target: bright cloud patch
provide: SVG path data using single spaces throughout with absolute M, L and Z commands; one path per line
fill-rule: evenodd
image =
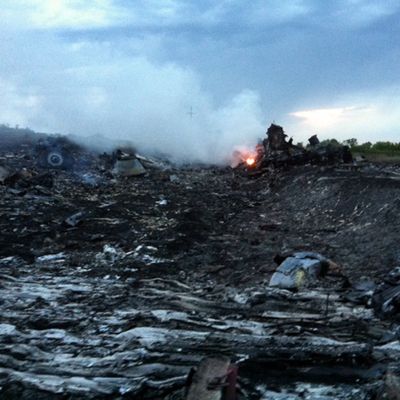
M 8 122 L 14 125 L 26 126 L 29 122 L 29 119 L 32 114 L 40 113 L 41 109 L 41 98 L 31 90 L 24 89 L 22 90 L 11 83 L 0 78 L 0 122 Z
M 92 1 L 78 0 L 5 0 L 0 11 L 1 16 L 13 19 L 24 23 L 23 27 L 27 29 L 26 22 L 30 22 L 31 26 L 39 29 L 60 28 L 88 28 L 109 26 L 117 17 L 117 9 L 114 5 L 112 0 L 90 0 Z
M 317 109 L 313 109 L 295 112 L 290 114 L 295 117 L 299 118 L 307 125 L 312 128 L 318 129 L 322 129 L 331 128 L 339 123 L 343 123 L 347 121 L 351 121 L 354 117 L 359 118 L 367 115 L 374 110 L 370 107 L 356 107 L 351 107 Z
M 343 102 L 348 103 L 359 104 L 355 106 L 336 107 L 319 109 L 311 109 L 294 112 L 290 114 L 287 120 L 288 132 L 295 135 L 296 139 L 304 141 L 313 134 L 317 133 L 322 139 L 331 138 L 336 138 L 340 140 L 345 140 L 352 137 L 357 138 L 361 141 L 368 141 L 391 140 L 397 142 L 400 140 L 400 130 L 398 120 L 398 115 L 400 115 L 400 105 L 399 88 L 391 88 L 377 92 L 372 92 L 355 95 Z M 371 99 L 371 104 L 363 104 L 364 99 Z

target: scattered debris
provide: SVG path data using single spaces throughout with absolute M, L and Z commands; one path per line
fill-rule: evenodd
M 5 180 L 11 176 L 11 171 L 6 168 L 2 166 L 0 166 L 0 183 L 3 184 L 4 184 Z
M 78 146 L 62 136 L 49 137 L 51 136 L 38 140 L 35 149 L 38 167 L 39 166 L 43 168 L 60 169 L 73 169 L 75 161 L 72 152 L 80 147 Z
M 281 126 L 272 123 L 266 132 L 267 138 L 262 140 L 262 144 L 257 145 L 255 151 L 249 156 L 239 157 L 244 161 L 237 166 L 244 169 L 251 175 L 258 174 L 267 171 L 269 167 L 286 167 L 292 165 L 304 165 L 308 164 L 329 165 L 343 163 L 352 163 L 353 159 L 349 147 L 344 145 L 329 143 L 321 143 L 315 134 L 309 140 L 310 146 L 306 148 L 299 145 L 294 145 L 292 139 L 287 140 L 287 136 Z M 238 158 L 237 154 L 233 157 Z
M 318 135 L 314 135 L 312 136 L 308 139 L 310 146 L 313 146 L 314 147 L 320 144 L 320 142 L 317 136 Z
M 225 385 L 226 379 L 228 375 L 228 371 L 230 364 L 229 358 L 225 357 L 219 358 L 206 358 L 201 361 L 197 370 L 193 375 L 192 379 L 186 400 L 221 400 L 222 396 L 222 389 Z
M 306 252 L 298 252 L 286 258 L 279 266 L 276 272 L 272 276 L 268 286 L 286 289 L 298 289 L 313 283 L 319 278 L 327 274 L 329 266 L 329 261 L 318 253 Z
M 382 396 L 379 398 L 383 399 L 390 400 L 400 400 L 400 378 L 391 372 L 387 372 Z
M 180 181 L 179 177 L 175 174 L 169 176 L 169 180 L 172 182 L 178 182 Z
M 3 184 L 12 188 L 17 189 L 25 189 L 39 186 L 45 188 L 52 188 L 53 184 L 53 177 L 48 173 L 38 173 L 35 171 L 30 171 L 25 168 L 23 168 L 16 172 L 8 174 L 8 176 L 4 179 Z
M 113 170 L 114 174 L 122 176 L 136 176 L 145 175 L 146 171 L 142 164 L 136 156 L 135 154 L 130 153 L 126 153 L 121 150 L 117 150 L 115 153 L 115 162 Z
M 64 261 L 65 259 L 65 255 L 62 251 L 61 253 L 48 255 L 37 257 L 36 261 L 39 263 L 53 262 L 57 262 Z
M 97 187 L 103 184 L 104 182 L 104 177 L 103 177 L 98 174 L 93 173 L 89 172 L 88 172 L 81 174 L 77 175 L 80 182 L 85 185 L 89 187 Z
M 74 159 L 73 169 L 38 167 L 32 139 L 19 146 L 0 146 L 0 161 L 6 170 L 0 189 L 0 397 L 14 399 L 98 398 L 162 399 L 173 400 L 187 397 L 189 372 L 205 359 L 228 359 L 236 364 L 206 386 L 224 400 L 282 399 L 367 400 L 397 393 L 400 350 L 398 319 L 398 257 L 398 234 L 400 227 L 399 166 L 366 163 L 357 170 L 323 162 L 300 161 L 293 169 L 280 162 L 286 157 L 290 166 L 297 153 L 300 159 L 324 143 L 315 143 L 305 149 L 295 148 L 279 128 L 274 129 L 266 156 L 263 142 L 258 146 L 251 170 L 260 172 L 256 180 L 234 173 L 228 168 L 183 166 L 154 167 L 140 159 L 146 169 L 147 179 L 125 179 L 111 173 L 115 159 L 68 147 Z
M 392 317 L 397 318 L 400 310 L 400 267 L 397 267 L 389 273 L 385 280 L 385 282 L 379 285 L 374 291 L 372 299 L 373 305 L 376 311 L 380 314 L 385 317 Z
M 95 258 L 98 263 L 104 265 L 111 265 L 118 261 L 124 259 L 126 255 L 124 251 L 113 246 L 108 244 L 105 244 L 102 252 L 97 254 Z
M 64 221 L 65 225 L 69 226 L 70 227 L 75 227 L 81 223 L 85 217 L 86 215 L 84 212 L 80 211 L 79 211 L 66 218 Z

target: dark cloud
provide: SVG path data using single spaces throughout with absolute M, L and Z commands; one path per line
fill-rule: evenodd
M 362 121 L 380 120 L 386 115 L 387 128 L 384 132 L 386 138 L 396 140 L 393 130 L 399 127 L 394 116 L 400 111 L 398 65 L 400 45 L 396 39 L 400 32 L 400 6 L 397 1 L 345 0 L 322 2 L 317 0 L 267 1 L 164 1 L 160 0 L 128 2 L 124 1 L 98 0 L 104 11 L 95 21 L 90 20 L 90 13 L 86 13 L 81 23 L 74 23 L 74 17 L 64 21 L 61 14 L 58 25 L 34 25 L 20 29 L 18 17 L 13 27 L 0 31 L 4 40 L 0 48 L 0 55 L 4 61 L 0 66 L 0 78 L 14 95 L 13 100 L 36 95 L 37 104 L 55 104 L 46 126 L 64 129 L 90 130 L 91 124 L 100 129 L 82 110 L 76 111 L 75 103 L 86 104 L 84 99 L 101 99 L 103 91 L 109 96 L 103 125 L 107 127 L 115 115 L 121 120 L 122 114 L 113 111 L 119 102 L 133 101 L 134 97 L 124 88 L 132 81 L 142 103 L 155 104 L 143 94 L 147 91 L 168 112 L 183 115 L 191 104 L 198 108 L 198 118 L 208 113 L 212 115 L 205 124 L 198 124 L 197 131 L 209 129 L 211 135 L 227 137 L 226 129 L 234 129 L 226 120 L 234 118 L 229 110 L 237 110 L 240 103 L 248 111 L 248 117 L 241 115 L 255 130 L 273 120 L 287 124 L 299 140 L 303 140 L 310 129 L 320 129 L 322 135 L 335 134 L 335 127 L 346 134 L 369 140 L 381 139 L 375 127 L 363 125 Z M 151 122 L 146 130 L 146 121 L 153 121 L 166 113 L 155 106 L 154 117 L 148 107 L 140 124 L 127 117 L 126 123 L 120 122 L 121 130 L 127 132 L 132 125 L 148 132 L 160 128 L 166 136 L 169 131 Z M 80 123 L 70 125 L 64 115 L 69 112 L 79 115 Z M 328 127 L 318 121 L 320 115 L 332 115 L 332 124 Z M 188 125 L 179 123 L 178 118 L 171 125 L 172 130 L 186 130 Z M 158 75 L 167 81 L 154 88 L 150 83 Z M 173 107 L 169 106 L 165 90 L 173 91 Z M 83 11 L 86 3 L 77 1 Z M 134 118 L 141 119 L 138 110 Z M 254 131 L 248 136 L 254 140 Z M 74 96 L 82 100 L 74 102 Z
M 130 40 L 142 40 L 144 45 L 140 51 L 146 54 L 146 39 L 157 37 L 159 41 L 157 51 L 150 47 L 147 55 L 158 61 L 172 61 L 188 65 L 206 76 L 206 87 L 214 87 L 217 97 L 223 98 L 231 94 L 236 87 L 258 89 L 265 100 L 269 97 L 290 96 L 287 102 L 278 101 L 278 110 L 283 111 L 284 105 L 295 104 L 311 97 L 332 97 L 332 90 L 334 95 L 341 95 L 348 91 L 380 88 L 397 80 L 397 57 L 400 51 L 400 43 L 394 40 L 400 29 L 398 7 L 383 7 L 382 13 L 369 9 L 373 2 L 323 2 L 316 1 L 300 2 L 290 2 L 304 10 L 296 13 L 296 7 L 285 7 L 276 17 L 273 12 L 279 10 L 278 2 L 271 2 L 271 14 L 263 1 L 245 2 L 236 1 L 219 7 L 210 2 L 204 2 L 178 7 L 181 13 L 170 20 L 156 20 L 153 25 L 147 21 L 144 26 L 128 25 L 66 34 L 71 40 L 84 39 L 98 41 L 115 41 L 122 51 Z M 207 13 L 216 17 L 207 19 Z M 258 9 L 264 9 L 259 16 Z

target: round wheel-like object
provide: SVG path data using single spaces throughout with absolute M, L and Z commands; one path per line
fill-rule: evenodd
M 62 166 L 64 162 L 64 158 L 62 154 L 58 152 L 56 152 L 52 151 L 54 152 L 50 152 L 47 157 L 47 162 L 50 166 L 55 167 L 60 167 Z

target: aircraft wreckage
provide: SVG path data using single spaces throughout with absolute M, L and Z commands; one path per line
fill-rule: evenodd
M 104 155 L 62 143 L 34 143 L 34 138 L 0 146 L 0 397 L 10 399 L 185 399 L 189 400 L 290 399 L 399 399 L 400 331 L 399 327 L 400 289 L 398 234 L 400 227 L 400 167 L 365 163 L 357 169 L 345 168 L 351 158 L 345 147 L 331 153 L 314 140 L 305 150 L 290 143 L 279 126 L 272 125 L 249 165 L 241 164 L 235 171 L 227 167 L 180 167 L 130 155 L 125 151 Z M 131 160 L 139 160 L 146 172 L 127 177 L 138 165 Z

